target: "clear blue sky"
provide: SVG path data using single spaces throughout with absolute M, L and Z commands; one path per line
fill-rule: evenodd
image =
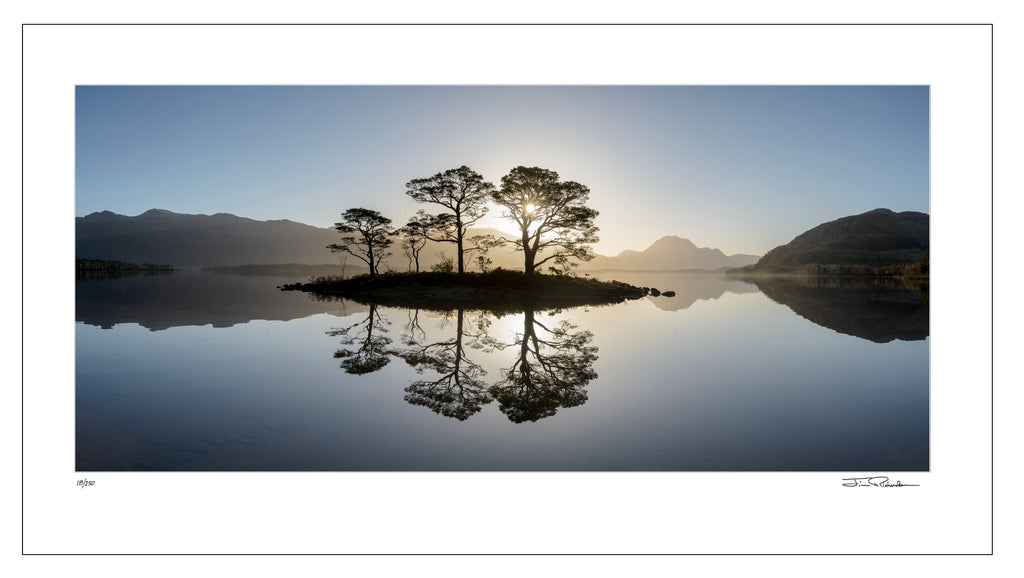
M 880 207 L 929 212 L 929 95 L 927 87 L 747 87 L 601 86 L 153 87 L 79 86 L 76 95 L 76 216 L 104 210 L 133 216 L 152 208 L 201 214 L 224 212 L 260 220 L 287 219 L 329 228 L 348 207 L 374 208 L 402 225 L 419 207 L 405 195 L 405 182 L 466 164 L 496 185 L 516 165 L 545 167 L 591 188 L 591 206 L 600 212 L 598 253 L 613 255 L 625 249 L 643 249 L 663 235 L 677 235 L 729 253 L 761 254 L 820 223 Z

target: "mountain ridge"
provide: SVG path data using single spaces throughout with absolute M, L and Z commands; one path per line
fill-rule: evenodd
M 666 235 L 658 239 L 643 251 L 625 250 L 614 257 L 598 256 L 593 261 L 583 264 L 580 268 L 589 269 L 645 270 L 716 270 L 726 268 L 741 267 L 756 262 L 759 256 L 742 254 L 727 255 L 717 248 L 699 247 L 689 239 L 673 235 Z
M 762 271 L 824 265 L 881 267 L 920 262 L 924 256 L 929 244 L 930 218 L 928 214 L 912 211 L 897 212 L 884 208 L 878 208 L 856 215 L 847 216 L 820 224 L 800 234 L 788 243 L 774 248 L 768 252 L 755 264 L 745 269 L 752 271 Z
M 134 217 L 103 211 L 76 218 L 76 258 L 93 258 L 134 262 L 168 263 L 180 268 L 196 268 L 261 263 L 297 263 L 316 264 L 329 263 L 332 259 L 325 246 L 336 241 L 337 232 L 290 221 L 259 221 L 226 213 L 206 215 L 176 213 L 162 209 L 151 209 Z
M 228 213 L 202 214 L 179 213 L 154 207 L 134 217 L 103 210 L 76 218 L 76 258 L 171 264 L 179 268 L 205 268 L 263 264 L 268 265 L 302 264 L 309 265 L 324 265 L 344 259 L 344 255 L 330 252 L 325 246 L 338 241 L 338 233 L 332 228 L 321 228 L 285 219 L 261 221 Z M 721 250 L 698 246 L 688 239 L 667 234 L 642 251 L 626 250 L 615 256 L 597 255 L 593 261 L 580 263 L 580 270 L 674 270 L 697 269 L 712 270 L 746 265 L 756 261 L 757 255 L 725 255 Z M 453 256 L 455 244 L 430 242 L 420 253 L 420 269 L 425 270 L 441 260 L 440 253 Z M 522 268 L 522 255 L 507 247 L 492 250 L 486 255 L 492 260 L 491 267 Z M 395 271 L 408 269 L 407 259 L 396 242 L 388 263 Z M 469 234 L 505 234 L 493 229 L 470 229 Z M 474 253 L 468 253 L 466 269 L 475 270 Z M 358 266 L 362 262 L 349 256 L 348 266 Z

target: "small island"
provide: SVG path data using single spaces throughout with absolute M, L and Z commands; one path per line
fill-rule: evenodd
M 98 280 L 113 279 L 136 275 L 168 275 L 177 270 L 174 266 L 166 264 L 152 264 L 146 263 L 140 264 L 114 260 L 89 259 L 77 258 L 75 276 L 76 280 Z
M 517 166 L 502 178 L 500 188 L 484 180 L 482 176 L 465 165 L 406 183 L 407 194 L 416 203 L 439 206 L 443 211 L 432 215 L 421 209 L 404 227 L 393 228 L 392 220 L 371 209 L 360 207 L 346 210 L 335 228 L 343 237 L 326 248 L 356 258 L 368 267 L 368 274 L 355 276 L 314 276 L 309 282 L 283 285 L 280 289 L 305 291 L 325 299 L 341 297 L 361 302 L 402 307 L 435 308 L 468 307 L 493 311 L 555 308 L 584 305 L 606 305 L 646 296 L 673 295 L 650 288 L 577 276 L 572 270 L 579 262 L 594 259 L 592 244 L 598 241 L 594 219 L 599 213 L 589 206 L 589 188 L 575 181 L 562 181 L 557 172 L 537 167 Z M 488 212 L 490 202 L 498 206 L 516 234 L 508 236 L 468 236 L 468 229 Z M 491 248 L 510 245 L 523 254 L 523 270 L 490 269 L 492 262 L 486 255 Z M 421 272 L 419 255 L 427 240 L 451 244 L 456 255 Z M 408 261 L 409 272 L 396 272 L 384 264 L 396 237 Z M 479 268 L 479 272 L 468 271 L 470 262 Z
M 160 272 L 175 271 L 174 266 L 165 264 L 152 264 L 146 263 L 140 264 L 111 260 L 89 259 L 76 259 L 76 270 L 81 271 L 137 272 Z
M 327 299 L 341 297 L 359 302 L 390 306 L 432 309 L 449 309 L 453 307 L 464 307 L 494 311 L 521 309 L 524 304 L 536 309 L 543 309 L 587 305 L 610 305 L 661 293 L 656 288 L 640 287 L 616 281 L 604 281 L 585 277 L 537 274 L 527 278 L 522 271 L 499 269 L 484 273 L 466 272 L 461 275 L 448 272 L 390 273 L 374 275 L 360 275 L 344 279 L 339 276 L 319 276 L 311 278 L 309 282 L 281 285 L 280 289 L 288 291 L 303 291 Z

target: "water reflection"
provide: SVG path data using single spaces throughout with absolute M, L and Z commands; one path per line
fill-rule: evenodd
M 676 293 L 674 297 L 650 296 L 646 298 L 659 309 L 667 311 L 679 311 L 687 309 L 700 301 L 715 301 L 728 294 L 742 294 L 757 293 L 757 287 L 738 279 L 728 277 L 721 273 L 677 272 L 597 271 L 591 276 L 605 280 L 616 280 L 643 287 L 654 287 L 663 292 L 670 290 Z
M 405 390 L 405 400 L 410 404 L 424 406 L 436 413 L 463 421 L 479 411 L 492 400 L 483 377 L 488 373 L 481 366 L 467 357 L 465 345 L 470 342 L 474 348 L 492 351 L 486 329 L 490 323 L 489 315 L 483 314 L 467 324 L 465 309 L 460 309 L 445 314 L 442 325 L 450 324 L 451 317 L 455 317 L 454 334 L 451 338 L 438 341 L 429 341 L 419 322 L 419 310 L 409 310 L 409 319 L 402 340 L 405 347 L 396 351 L 396 355 L 404 360 L 421 376 L 428 368 L 439 376 L 435 379 L 424 379 L 413 381 Z
M 332 336 L 342 336 L 342 345 L 357 345 L 355 349 L 339 349 L 334 353 L 334 357 L 342 359 L 341 366 L 347 373 L 358 375 L 375 372 L 387 365 L 390 361 L 389 355 L 390 351 L 388 347 L 392 341 L 386 334 L 390 321 L 381 316 L 376 305 L 370 305 L 366 318 L 347 327 L 332 330 L 326 333 Z
M 814 323 L 841 333 L 851 335 L 878 343 L 886 343 L 895 340 L 912 341 L 925 339 L 929 336 L 928 282 L 879 278 L 823 277 L 763 277 L 743 280 L 753 284 L 772 300 L 788 307 L 796 314 Z
M 579 406 L 587 401 L 586 385 L 598 376 L 592 367 L 597 358 L 597 348 L 591 345 L 593 334 L 588 331 L 579 331 L 576 326 L 564 320 L 552 329 L 536 320 L 534 310 L 524 311 L 524 332 L 517 335 L 518 354 L 512 366 L 503 373 L 503 379 L 490 388 L 490 392 L 499 403 L 499 409 L 513 422 L 533 421 L 554 415 L 559 408 Z
M 318 301 L 304 294 L 276 290 L 283 280 L 224 274 L 177 273 L 79 282 L 79 322 L 75 328 L 75 452 L 77 470 L 288 471 L 926 471 L 929 466 L 929 345 L 920 339 L 927 335 L 927 297 L 915 287 L 837 279 L 744 281 L 664 275 L 643 284 L 676 291 L 677 297 L 559 310 L 545 304 L 439 310 L 359 304 L 334 297 Z M 668 313 L 657 306 L 690 294 L 704 296 L 687 309 Z M 817 323 L 862 336 L 855 338 L 818 327 Z M 135 323 L 174 329 L 151 332 Z M 88 324 L 119 324 L 110 331 Z M 866 339 L 895 339 L 882 346 Z M 279 318 L 292 321 L 243 321 Z
M 367 306 L 347 301 L 316 301 L 299 294 L 282 293 L 276 286 L 297 281 L 294 277 L 262 276 L 245 276 L 232 273 L 199 272 L 143 273 L 111 275 L 105 272 L 76 275 L 76 321 L 110 330 L 118 324 L 136 323 L 154 332 L 175 327 L 211 325 L 218 328 L 229 327 L 258 319 L 286 321 L 323 313 L 343 315 L 366 310 Z
M 502 339 L 489 332 L 497 317 L 494 313 L 475 311 L 470 317 L 465 309 L 444 311 L 438 329 L 451 332 L 440 338 L 431 338 L 420 323 L 420 310 L 408 310 L 400 347 L 391 347 L 392 340 L 386 336 L 390 322 L 378 312 L 378 305 L 371 305 L 367 317 L 347 327 L 329 331 L 327 335 L 344 337 L 342 343 L 352 347 L 339 349 L 333 357 L 343 359 L 341 366 L 347 373 L 359 375 L 378 371 L 387 365 L 392 357 L 402 359 L 420 375 L 431 372 L 431 378 L 414 380 L 404 390 L 407 403 L 426 407 L 440 415 L 464 421 L 496 399 L 501 413 L 514 423 L 531 422 L 555 415 L 559 409 L 583 405 L 587 400 L 586 386 L 598 376 L 594 369 L 598 348 L 592 344 L 594 334 L 565 320 L 545 323 L 537 319 L 537 310 L 526 308 L 522 313 L 522 331 L 515 330 L 511 339 Z M 485 378 L 489 373 L 467 354 L 467 348 L 478 351 L 478 355 L 504 355 L 496 380 L 490 384 Z

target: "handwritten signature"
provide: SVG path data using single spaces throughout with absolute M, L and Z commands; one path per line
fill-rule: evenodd
M 889 476 L 873 476 L 869 477 L 843 478 L 843 487 L 868 487 L 872 486 L 879 487 L 902 487 L 919 486 L 919 484 L 904 483 L 900 481 L 890 482 Z

